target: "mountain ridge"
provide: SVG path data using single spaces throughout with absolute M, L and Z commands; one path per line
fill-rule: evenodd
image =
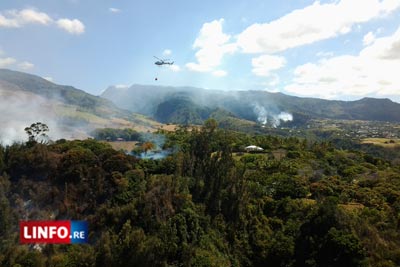
M 400 122 L 400 104 L 389 99 L 385 98 L 378 98 L 364 97 L 360 99 L 348 101 L 344 100 L 329 100 L 316 98 L 292 96 L 281 93 L 273 93 L 265 91 L 250 90 L 246 91 L 231 91 L 213 90 L 191 87 L 181 87 L 163 86 L 141 85 L 135 84 L 127 88 L 119 90 L 112 86 L 108 87 L 101 96 L 109 100 L 126 109 L 152 116 L 157 119 L 157 110 L 160 105 L 164 105 L 166 101 L 171 101 L 171 98 L 180 98 L 182 94 L 189 98 L 195 104 L 200 107 L 213 109 L 218 108 L 224 109 L 240 118 L 253 121 L 257 121 L 261 115 L 255 110 L 258 106 L 267 113 L 273 115 L 282 112 L 288 112 L 293 114 L 294 120 L 303 118 L 362 120 Z M 187 121 L 187 117 L 181 120 Z
M 26 138 L 23 129 L 32 123 L 40 121 L 47 124 L 50 129 L 49 135 L 54 139 L 66 138 L 67 139 L 80 139 L 89 137 L 94 129 L 99 128 L 132 128 L 139 131 L 152 131 L 157 129 L 161 125 L 140 114 L 136 114 L 128 110 L 121 109 L 110 101 L 99 96 L 94 96 L 80 89 L 65 85 L 59 85 L 32 74 L 5 69 L 0 69 L 0 111 L 2 115 L 0 118 L 0 122 L 3 127 L 0 130 L 0 141 L 8 144 L 14 141 L 20 141 Z
M 36 101 L 48 106 L 42 113 L 60 116 L 56 119 L 72 127 L 78 121 L 80 126 L 90 124 L 91 128 L 96 127 L 125 127 L 145 126 L 143 130 L 156 129 L 163 123 L 194 124 L 201 124 L 206 118 L 213 117 L 229 123 L 234 121 L 246 124 L 269 122 L 275 126 L 280 124 L 279 118 L 285 114 L 290 114 L 294 121 L 283 124 L 287 126 L 298 126 L 305 125 L 310 119 L 334 119 L 400 122 L 400 104 L 386 98 L 382 99 L 367 97 L 352 101 L 338 100 L 329 100 L 316 98 L 292 96 L 278 92 L 274 93 L 256 90 L 236 91 L 211 90 L 188 86 L 159 86 L 134 84 L 129 87 L 119 88 L 115 86 L 110 86 L 99 96 L 95 96 L 69 85 L 59 85 L 32 74 L 4 69 L 0 69 L 0 89 L 3 93 L 3 97 L 13 95 L 17 91 L 29 102 L 31 97 L 40 96 Z M 145 116 L 151 117 L 158 122 L 153 121 Z M 3 100 L 5 106 L 11 105 Z M 24 104 L 19 102 L 20 108 Z

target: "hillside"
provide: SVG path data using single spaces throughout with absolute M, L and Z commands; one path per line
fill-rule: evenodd
M 286 95 L 281 93 L 272 93 L 264 91 L 238 91 L 230 92 L 187 87 L 171 87 L 136 85 L 133 85 L 128 88 L 123 88 L 109 87 L 102 95 L 102 97 L 109 99 L 119 106 L 132 111 L 152 116 L 157 119 L 157 111 L 167 103 L 171 102 L 174 97 L 178 102 L 183 94 L 187 101 L 192 101 L 197 108 L 198 113 L 190 115 L 196 119 L 202 117 L 201 112 L 207 108 L 211 109 L 220 108 L 224 109 L 239 118 L 254 121 L 263 121 L 263 116 L 268 121 L 274 121 L 283 112 L 293 114 L 293 120 L 292 124 L 304 124 L 307 120 L 315 118 L 343 119 L 354 120 L 370 120 L 396 122 L 400 122 L 400 104 L 393 102 L 388 99 L 383 99 L 365 98 L 355 101 L 346 101 L 326 100 L 314 98 L 304 98 Z M 177 105 L 178 110 L 182 105 Z
M 400 266 L 400 176 L 399 153 L 389 161 L 376 155 L 362 152 L 354 148 L 350 150 L 337 149 L 327 142 L 317 143 L 295 138 L 283 138 L 267 135 L 252 135 L 218 129 L 211 119 L 197 131 L 180 131 L 165 133 L 166 144 L 175 151 L 161 159 L 142 159 L 112 149 L 109 144 L 95 140 L 71 141 L 60 140 L 53 144 L 15 144 L 6 147 L 0 146 L 0 245 L 0 266 L 160 266 L 290 266 L 375 267 Z M 22 246 L 18 240 L 18 222 L 22 220 L 67 220 L 87 220 L 89 227 L 89 244 Z M 260 146 L 265 150 L 259 153 L 246 153 L 244 149 L 249 144 Z M 391 154 L 390 150 L 381 147 L 385 154 Z
M 0 69 L 0 110 L 3 115 L 0 121 L 5 126 L 0 133 L 3 142 L 8 143 L 12 140 L 21 140 L 23 136 L 23 128 L 37 121 L 41 121 L 49 125 L 51 130 L 50 135 L 54 138 L 79 138 L 86 137 L 91 130 L 101 127 L 130 127 L 140 130 L 145 131 L 157 128 L 159 124 L 139 114 L 135 114 L 130 111 L 121 109 L 110 101 L 87 93 L 74 87 L 55 84 L 37 76 L 25 73 L 3 69 Z
M 194 92 L 204 89 L 195 88 L 191 87 L 177 87 L 159 86 L 141 85 L 135 84 L 128 88 L 115 86 L 111 86 L 104 91 L 101 96 L 106 99 L 110 100 L 115 103 L 120 107 L 129 110 L 147 115 L 154 115 L 157 110 L 158 105 L 177 93 L 180 95 L 185 94 L 190 94 L 192 97 Z

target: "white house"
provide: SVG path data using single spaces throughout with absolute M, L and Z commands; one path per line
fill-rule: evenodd
M 248 152 L 261 151 L 265 150 L 264 149 L 258 146 L 252 145 L 245 147 L 245 150 Z

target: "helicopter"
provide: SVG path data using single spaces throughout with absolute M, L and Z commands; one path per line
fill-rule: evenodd
M 154 64 L 159 66 L 166 65 L 173 65 L 174 62 L 173 61 L 171 62 L 168 61 L 168 59 L 161 59 L 155 56 L 154 56 L 157 60 Z

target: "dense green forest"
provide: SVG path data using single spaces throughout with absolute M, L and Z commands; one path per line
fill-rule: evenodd
M 400 266 L 400 161 L 389 160 L 354 148 L 338 149 L 330 142 L 311 142 L 304 139 L 238 133 L 219 128 L 214 120 L 207 120 L 201 129 L 188 130 L 183 127 L 174 132 L 158 132 L 167 136 L 164 148 L 175 147 L 174 153 L 160 160 L 142 159 L 114 150 L 107 144 L 94 140 L 72 141 L 60 140 L 50 144 L 43 144 L 32 141 L 0 147 L 0 266 L 243 266 L 386 266 Z M 41 219 L 87 220 L 89 224 L 89 245 L 19 245 L 18 221 Z M 242 149 L 250 144 L 264 147 L 263 153 L 245 153 Z
M 105 128 L 101 128 L 103 129 L 97 129 L 95 130 L 91 133 L 94 138 L 98 140 L 103 140 L 116 141 L 120 138 L 121 138 L 126 141 L 136 141 L 140 140 L 141 134 L 138 132 L 134 130 L 129 128 L 121 129 Z

